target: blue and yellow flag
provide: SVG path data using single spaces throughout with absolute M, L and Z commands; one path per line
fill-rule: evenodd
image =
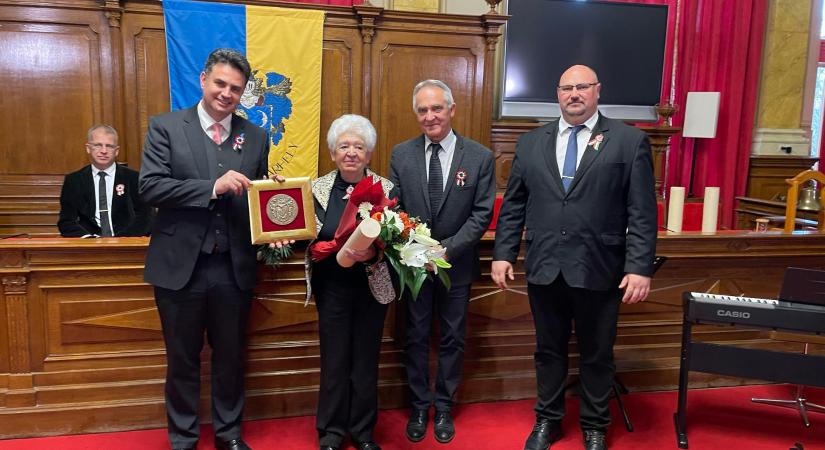
M 270 170 L 286 176 L 317 176 L 320 127 L 321 68 L 324 13 L 321 11 L 202 2 L 186 0 L 163 0 L 172 109 L 188 108 L 197 103 L 202 95 L 199 80 L 206 59 L 212 50 L 222 47 L 236 49 L 245 54 L 253 69 L 253 77 L 249 80 L 236 113 L 268 131 L 271 145 L 269 158 Z

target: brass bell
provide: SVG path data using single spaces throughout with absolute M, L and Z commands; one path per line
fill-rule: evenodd
M 800 210 L 816 212 L 822 208 L 818 197 L 818 193 L 814 181 L 806 184 L 804 188 L 800 189 L 800 193 L 797 208 Z

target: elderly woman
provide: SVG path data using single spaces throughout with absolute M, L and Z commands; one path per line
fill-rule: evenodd
M 347 269 L 337 264 L 335 252 L 318 261 L 307 260 L 309 286 L 308 295 L 314 292 L 319 318 L 321 365 L 321 378 L 316 426 L 321 450 L 339 449 L 348 433 L 358 450 L 381 450 L 373 439 L 373 430 L 377 421 L 377 397 L 378 363 L 382 333 L 388 302 L 394 298 L 386 266 L 375 247 L 362 251 L 344 250 L 350 258 L 358 262 Z M 331 158 L 336 163 L 337 169 L 317 179 L 312 186 L 317 224 L 319 231 L 317 241 L 329 241 L 333 239 L 354 186 L 365 177 L 372 177 L 375 182 L 380 182 L 385 195 L 392 196 L 393 183 L 367 169 L 376 141 L 376 131 L 368 119 L 358 115 L 342 115 L 331 124 L 327 137 Z

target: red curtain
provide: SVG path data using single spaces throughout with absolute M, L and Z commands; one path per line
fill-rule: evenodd
M 697 156 L 693 176 L 693 194 L 702 198 L 705 186 L 719 186 L 721 207 L 720 226 L 731 228 L 735 225 L 733 213 L 734 198 L 745 194 L 755 112 L 757 104 L 759 70 L 767 10 L 767 0 L 611 0 L 617 2 L 667 5 L 669 10 L 662 98 L 684 108 L 688 91 L 717 91 L 722 93 L 716 139 L 694 139 L 692 149 L 678 133 L 672 139 L 665 174 L 665 186 L 689 186 L 691 178 L 691 163 L 694 152 Z M 672 118 L 673 126 L 683 125 L 684 115 L 683 109 Z
M 693 175 L 693 193 L 701 198 L 705 186 L 720 186 L 720 225 L 732 229 L 735 225 L 733 210 L 736 196 L 745 195 L 757 100 L 761 55 L 767 11 L 766 0 L 700 0 L 696 1 L 680 1 L 680 20 L 677 25 L 678 53 L 675 74 L 675 92 L 674 103 L 684 107 L 688 91 L 715 91 L 722 92 L 716 138 L 710 139 L 696 139 L 692 149 L 684 144 L 680 134 L 673 138 L 670 151 L 667 178 L 669 186 L 688 186 L 690 182 L 691 160 L 695 155 L 696 161 Z M 684 114 L 680 111 L 672 122 L 679 127 L 683 122 Z

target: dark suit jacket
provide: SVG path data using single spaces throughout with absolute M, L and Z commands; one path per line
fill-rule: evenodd
M 91 164 L 65 176 L 60 198 L 61 208 L 57 225 L 62 237 L 79 237 L 92 234 L 101 235 L 101 229 L 95 219 L 96 211 L 95 188 L 98 180 L 93 180 Z M 138 172 L 121 165 L 116 166 L 113 192 L 108 193 L 112 199 L 111 223 L 114 236 L 148 236 L 151 225 L 152 208 L 143 202 L 138 195 Z M 122 185 L 124 189 L 122 195 L 117 194 L 117 185 Z
M 210 199 L 217 177 L 214 170 L 217 164 L 215 155 L 206 150 L 204 135 L 198 117 L 196 107 L 151 117 L 144 147 L 140 176 L 140 193 L 144 201 L 158 208 L 146 259 L 144 278 L 147 282 L 158 287 L 176 290 L 183 288 L 190 279 L 210 222 L 210 210 L 216 201 Z M 229 247 L 236 281 L 240 289 L 253 289 L 256 277 L 256 265 L 255 250 L 251 243 L 247 197 L 245 192 L 241 197 L 226 195 Z M 259 179 L 267 174 L 268 138 L 262 129 L 239 117 L 233 115 L 229 140 L 244 132 L 245 141 L 241 150 L 240 166 L 228 168 L 242 173 L 250 179 Z
M 593 138 L 601 134 L 604 138 L 597 150 L 590 146 L 586 148 L 569 191 L 564 191 L 555 154 L 558 119 L 521 136 L 519 140 L 497 225 L 494 259 L 516 262 L 524 226 L 527 245 L 525 264 L 528 283 L 551 284 L 561 271 L 568 285 L 595 290 L 605 290 L 617 287 L 625 273 L 652 276 L 657 232 L 657 214 L 652 162 L 648 138 L 642 131 L 601 115 L 592 133 Z
M 434 212 L 430 210 L 424 143 L 424 135 L 419 136 L 395 146 L 392 152 L 390 167 L 390 179 L 398 190 L 400 207 L 412 216 L 418 217 L 432 225 L 432 218 L 437 217 L 431 230 L 433 238 L 439 240 L 446 249 L 449 260 L 453 267 L 448 271 L 452 284 L 461 285 L 470 283 L 480 272 L 477 244 L 489 225 L 492 217 L 495 198 L 494 159 L 491 151 L 477 142 L 456 134 L 457 139 L 449 174 L 445 174 L 447 183 L 439 210 Z M 466 172 L 465 184 L 459 187 L 456 174 L 460 170 Z

